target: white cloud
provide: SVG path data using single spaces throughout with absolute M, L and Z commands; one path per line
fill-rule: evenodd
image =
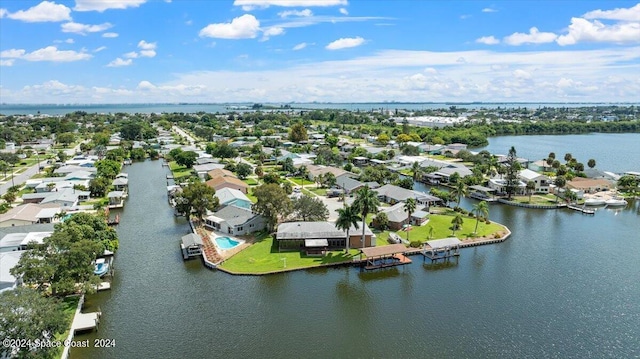
M 490 13 L 497 12 L 498 10 L 491 8 L 483 8 L 481 11 L 484 13 Z
M 272 36 L 277 36 L 281 35 L 285 33 L 285 30 L 281 27 L 277 27 L 273 26 L 275 27 L 270 27 L 264 30 L 263 31 L 263 36 L 261 40 L 261 41 L 265 41 L 269 39 Z
M 76 5 L 74 8 L 75 11 L 95 11 L 102 12 L 109 9 L 125 9 L 131 7 L 138 7 L 142 4 L 146 2 L 146 0 L 76 0 Z
M 206 102 L 213 98 L 221 102 L 251 101 L 256 102 L 305 102 L 309 101 L 330 102 L 370 102 L 390 100 L 413 102 L 442 101 L 544 102 L 568 100 L 578 102 L 637 102 L 637 95 L 640 91 L 640 45 L 596 50 L 575 50 L 566 48 L 552 51 L 497 51 L 485 50 L 441 52 L 388 50 L 344 60 L 306 62 L 295 65 L 268 69 L 249 67 L 243 70 L 196 71 L 170 74 L 171 80 L 164 81 L 160 78 L 140 78 L 127 88 L 71 84 L 56 84 L 38 85 L 22 88 L 3 88 L 2 98 L 6 102 L 37 103 L 62 103 L 183 102 Z M 461 58 L 466 59 L 463 66 L 456 61 Z
M 41 61 L 64 62 L 69 62 L 73 61 L 86 60 L 93 56 L 84 52 L 78 52 L 71 50 L 59 50 L 54 46 L 49 46 L 44 48 L 28 53 L 23 49 L 11 49 L 0 52 L 0 58 L 21 59 L 29 61 Z
M 13 66 L 15 60 L 14 59 L 10 59 L 4 60 L 0 59 L 0 66 L 5 66 L 10 67 L 8 66 Z
M 86 35 L 88 33 L 102 32 L 112 27 L 113 25 L 109 23 L 105 23 L 97 25 L 91 25 L 72 22 L 68 22 L 61 25 L 62 32 L 69 33 L 74 33 L 82 35 Z
M 536 44 L 547 43 L 555 41 L 558 36 L 556 34 L 549 32 L 540 32 L 536 27 L 532 27 L 528 33 L 519 33 L 517 32 L 504 38 L 504 42 L 509 45 L 518 46 L 524 44 Z
M 128 52 L 130 53 L 125 53 L 123 56 L 123 57 L 131 59 L 136 58 L 138 58 L 139 54 L 135 52 Z
M 260 23 L 253 15 L 247 14 L 242 15 L 242 16 L 235 18 L 229 23 L 220 23 L 210 24 L 201 30 L 199 34 L 200 37 L 205 37 L 229 39 L 240 39 L 255 38 L 257 35 L 260 28 Z
M 638 4 L 630 8 L 618 8 L 611 10 L 597 10 L 591 11 L 581 16 L 586 19 L 605 19 L 610 20 L 629 21 L 636 22 L 640 21 L 640 2 Z
M 1 18 L 5 17 L 8 13 L 8 11 L 6 9 L 2 8 L 0 8 L 0 18 Z
M 5 50 L 1 52 L 0 53 L 0 58 L 20 58 L 27 52 L 23 49 L 8 49 L 10 50 Z
M 101 46 L 92 51 L 95 53 L 102 51 L 108 48 L 105 46 Z
M 138 43 L 137 47 L 141 49 L 140 54 L 140 56 L 145 57 L 155 57 L 156 55 L 156 49 L 157 45 L 154 41 L 154 43 L 149 43 L 143 40 L 142 40 Z
M 111 32 L 107 32 L 103 34 L 102 33 L 102 37 L 107 38 L 116 38 L 120 35 L 117 33 Z
M 108 64 L 107 63 L 107 67 L 120 67 L 132 65 L 133 61 L 132 59 L 128 59 L 124 60 L 121 58 L 117 58 Z
M 71 50 L 59 50 L 54 46 L 49 46 L 44 48 L 36 50 L 30 53 L 25 53 L 23 49 L 17 50 L 9 50 L 13 55 L 22 53 L 19 58 L 29 61 L 41 61 L 64 62 L 69 62 L 89 59 L 93 56 L 83 51 L 79 52 Z M 17 58 L 18 56 L 13 56 Z
M 512 72 L 513 77 L 517 78 L 518 79 L 526 80 L 531 79 L 531 74 L 528 72 L 524 70 L 520 69 L 516 69 L 516 70 Z
M 270 6 L 291 7 L 318 7 L 341 6 L 345 6 L 348 4 L 348 0 L 234 0 L 234 6 L 242 6 L 243 10 L 248 11 L 258 8 L 266 8 Z
M 495 38 L 494 36 L 484 36 L 475 40 L 476 43 L 480 43 L 488 45 L 492 45 L 499 44 L 500 42 L 500 40 Z
M 1 12 L 6 15 L 7 17 L 11 19 L 27 22 L 55 22 L 71 20 L 71 9 L 63 5 L 48 1 L 44 1 L 39 4 L 26 10 L 21 10 L 13 13 L 9 13 L 5 10 Z
M 328 50 L 336 50 L 356 47 L 361 45 L 364 44 L 365 40 L 361 37 L 356 37 L 354 38 L 341 38 L 330 43 L 325 47 Z
M 301 42 L 303 43 L 300 43 L 294 46 L 293 49 L 295 51 L 301 50 L 307 47 L 307 43 L 305 42 Z
M 640 21 L 634 23 L 630 22 L 623 22 L 611 25 L 606 25 L 597 20 L 590 21 L 582 18 L 572 18 L 568 34 L 559 36 L 556 40 L 558 44 L 562 46 L 575 44 L 579 42 L 606 42 L 622 44 L 625 43 L 640 43 Z
M 344 15 L 349 15 L 349 13 L 347 9 L 345 8 L 341 8 L 340 7 L 339 12 Z
M 69 38 L 64 41 L 64 42 L 68 44 L 72 44 L 76 41 L 73 40 L 75 39 Z
M 303 10 L 288 10 L 280 12 L 277 14 L 282 18 L 286 18 L 291 16 L 304 17 L 309 17 L 314 15 L 310 9 L 305 9 Z

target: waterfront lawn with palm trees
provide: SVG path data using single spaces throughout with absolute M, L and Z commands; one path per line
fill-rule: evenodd
M 236 273 L 247 274 L 261 274 L 279 271 L 315 267 L 328 264 L 352 261 L 359 253 L 359 249 L 352 249 L 346 254 L 344 250 L 338 251 L 330 251 L 323 257 L 308 256 L 302 251 L 278 252 L 278 248 L 273 237 L 263 234 L 253 244 L 222 263 L 219 268 Z

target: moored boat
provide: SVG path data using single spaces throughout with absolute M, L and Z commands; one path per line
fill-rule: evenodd
M 94 274 L 95 274 L 101 277 L 105 275 L 108 271 L 109 269 L 109 265 L 104 258 L 100 258 L 96 260 L 95 265 Z
M 596 198 L 590 198 L 585 200 L 584 205 L 589 206 L 596 206 L 605 205 L 606 203 L 605 199 L 598 197 L 594 197 Z
M 625 206 L 627 205 L 627 201 L 624 199 L 615 197 L 605 201 L 605 204 L 608 206 Z

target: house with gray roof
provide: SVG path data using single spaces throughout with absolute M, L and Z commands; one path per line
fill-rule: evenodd
M 336 177 L 336 186 L 341 189 L 344 190 L 346 195 L 352 193 L 365 185 L 365 183 L 359 181 L 353 178 L 352 179 L 353 174 L 349 173 L 346 173 Z
M 277 230 L 276 239 L 278 242 L 279 250 L 283 251 L 290 250 L 303 250 L 316 253 L 320 251 L 345 249 L 347 236 L 345 231 L 336 228 L 334 223 L 322 221 L 317 222 L 289 222 L 280 224 Z M 349 243 L 351 248 L 360 248 L 364 246 L 361 241 L 362 235 L 363 223 L 359 222 L 358 229 L 352 226 L 349 231 Z M 365 247 L 375 246 L 376 235 L 364 224 L 365 236 Z
M 398 230 L 402 229 L 404 225 L 408 224 L 417 225 L 422 225 L 427 221 L 428 217 L 428 212 L 420 209 L 416 209 L 412 214 L 410 219 L 404 207 L 406 202 L 399 202 L 389 207 L 381 208 L 380 213 L 384 213 L 387 215 L 389 228 L 393 230 Z
M 249 209 L 243 208 L 233 205 L 228 205 L 217 211 L 205 218 L 205 226 L 219 232 L 235 235 L 245 235 L 262 230 L 266 227 L 266 222 L 262 216 L 253 212 Z
M 234 188 L 226 187 L 216 191 L 215 195 L 219 200 L 219 206 L 227 206 L 232 205 L 250 210 L 252 203 L 250 199 L 241 191 Z
M 51 223 L 57 220 L 56 216 L 61 210 L 60 206 L 56 204 L 47 204 L 43 205 L 31 203 L 27 203 L 10 209 L 5 213 L 0 215 L 0 227 L 9 227 L 30 225 L 38 223 Z
M 377 193 L 380 200 L 386 203 L 393 204 L 400 202 L 405 202 L 409 198 L 414 198 L 418 205 L 429 206 L 441 201 L 440 199 L 425 193 L 407 189 L 390 184 L 386 184 L 374 190 Z

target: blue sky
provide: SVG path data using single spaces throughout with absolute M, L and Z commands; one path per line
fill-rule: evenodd
M 16 103 L 279 102 L 449 101 L 600 102 L 640 102 L 640 3 L 632 1 L 461 1 L 261 0 L 198 1 L 184 0 L 104 0 L 46 1 L 10 0 L 0 2 L 0 102 Z

